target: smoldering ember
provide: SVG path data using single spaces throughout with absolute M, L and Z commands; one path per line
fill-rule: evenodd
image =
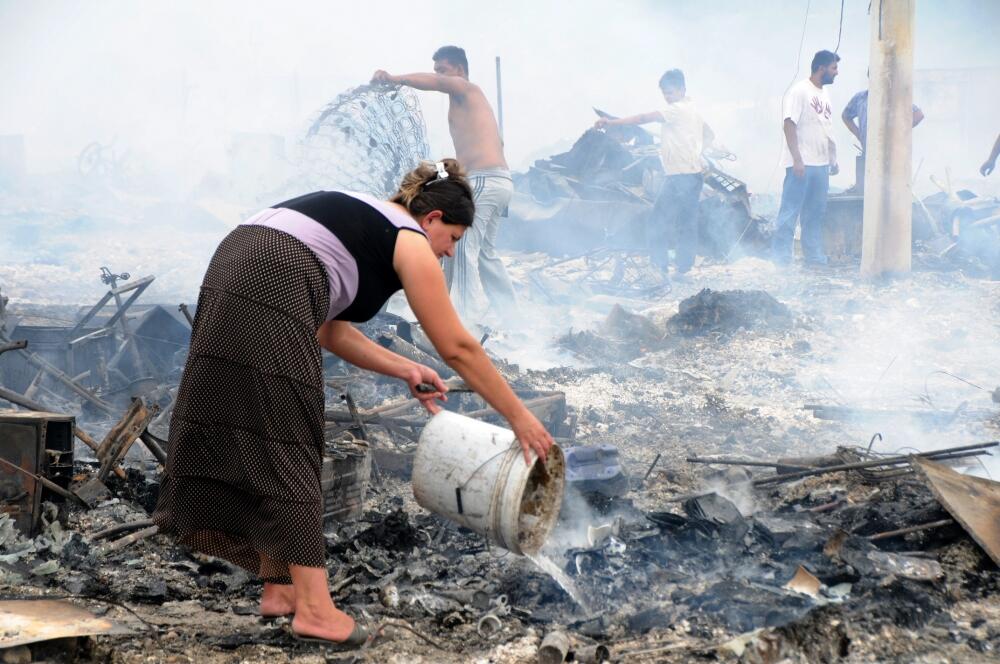
M 1000 198 L 996 109 L 1000 51 L 982 27 L 1000 20 L 992 2 L 787 2 L 598 6 L 428 6 L 343 7 L 321 3 L 282 9 L 221 3 L 0 5 L 5 60 L 0 159 L 0 654 L 1 662 L 479 662 L 746 662 L 982 662 L 1000 659 Z

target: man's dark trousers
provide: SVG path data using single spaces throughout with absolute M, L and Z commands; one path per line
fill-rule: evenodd
M 654 263 L 665 269 L 668 264 L 667 237 L 672 235 L 675 251 L 675 266 L 678 273 L 684 273 L 690 270 L 694 263 L 698 245 L 698 210 L 700 195 L 704 181 L 702 173 L 667 175 L 654 205 L 651 222 L 654 230 L 652 234 L 655 239 L 649 250 Z

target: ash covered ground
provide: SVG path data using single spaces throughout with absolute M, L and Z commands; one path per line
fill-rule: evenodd
M 487 345 L 520 390 L 564 391 L 576 445 L 613 444 L 631 481 L 626 495 L 601 503 L 571 495 L 544 555 L 575 596 L 532 561 L 506 553 L 418 507 L 403 473 L 375 469 L 359 520 L 328 529 L 330 585 L 339 606 L 381 632 L 361 653 L 341 654 L 295 643 L 282 623 L 264 624 L 254 615 L 261 584 L 230 565 L 182 550 L 158 535 L 108 553 L 92 535 L 105 527 L 146 518 L 157 487 L 157 465 L 135 448 L 126 480 L 108 480 L 115 497 L 88 511 L 60 506 L 56 522 L 31 543 L 5 530 L 0 568 L 0 595 L 68 597 L 135 630 L 133 636 L 99 636 L 78 645 L 78 661 L 137 662 L 529 662 L 547 632 L 565 630 L 576 653 L 603 643 L 616 661 L 897 661 L 902 662 L 987 661 L 1000 649 L 997 567 L 960 527 L 953 525 L 871 543 L 868 535 L 948 517 L 919 476 L 909 475 L 883 482 L 844 472 L 749 490 L 738 467 L 687 463 L 687 457 L 718 455 L 760 460 L 815 456 L 870 446 L 881 453 L 934 450 L 996 439 L 1000 416 L 990 394 L 996 381 L 1000 285 L 955 271 L 922 271 L 919 266 L 908 279 L 878 284 L 858 281 L 854 267 L 780 270 L 757 258 L 698 266 L 688 281 L 650 292 L 594 293 L 575 283 L 588 269 L 537 254 L 514 254 L 507 261 L 531 316 L 511 330 L 496 320 Z M 403 394 L 400 388 L 357 374 L 348 376 L 362 412 Z M 409 441 L 374 422 L 368 426 L 372 447 L 405 454 Z M 804 404 L 854 408 L 869 415 L 849 421 L 818 419 Z M 998 477 L 1000 468 L 989 456 L 960 461 L 965 472 Z M 820 584 L 807 593 L 786 588 L 801 566 Z M 586 526 L 614 525 L 614 534 L 592 545 L 585 536 Z M 7 306 L 14 312 L 55 313 L 22 299 Z M 725 500 L 676 501 L 710 490 Z M 475 397 L 463 397 L 466 410 L 476 408 Z M 328 372 L 343 383 L 342 366 Z M 773 471 L 749 468 L 758 479 Z

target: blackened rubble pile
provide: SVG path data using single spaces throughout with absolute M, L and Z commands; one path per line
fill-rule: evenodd
M 587 130 L 567 152 L 537 162 L 525 173 L 515 175 L 515 195 L 511 207 L 511 232 L 506 234 L 514 249 L 550 251 L 557 255 L 585 253 L 595 246 L 639 250 L 648 248 L 648 222 L 663 176 L 658 147 L 650 133 L 638 127 L 612 126 L 603 131 Z M 706 157 L 705 185 L 699 209 L 699 255 L 721 258 L 731 255 L 738 246 L 740 254 L 755 253 L 766 247 L 767 223 L 751 213 L 749 196 L 745 184 L 721 170 L 717 159 Z M 612 117 L 598 110 L 600 117 Z
M 627 362 L 649 352 L 665 348 L 674 343 L 675 337 L 697 337 L 708 336 L 726 338 L 740 331 L 781 332 L 793 326 L 794 318 L 789 308 L 764 291 L 715 291 L 706 288 L 678 303 L 678 311 L 661 326 L 645 316 L 628 311 L 618 304 L 614 305 L 603 323 L 595 330 L 570 331 L 558 339 L 559 345 L 587 362 Z
M 815 419 L 800 412 L 802 393 L 787 397 L 789 367 L 808 360 L 808 354 L 785 352 L 808 336 L 818 349 L 824 338 L 804 325 L 785 326 L 788 317 L 745 291 L 740 296 L 692 298 L 707 334 L 692 337 L 668 331 L 664 321 L 617 309 L 595 330 L 590 357 L 598 367 L 522 373 L 507 363 L 499 366 L 567 447 L 575 436 L 586 442 L 595 468 L 622 464 L 632 475 L 625 483 L 619 467 L 603 488 L 588 478 L 583 508 L 574 500 L 541 563 L 561 580 L 414 506 L 406 464 L 424 418 L 402 385 L 353 370 L 327 357 L 329 459 L 339 468 L 323 479 L 331 491 L 365 497 L 326 524 L 331 590 L 343 608 L 372 627 L 378 636 L 360 656 L 370 661 L 533 662 L 543 638 L 562 632 L 575 661 L 597 661 L 602 647 L 617 661 L 803 661 L 913 661 L 929 652 L 951 661 L 989 660 L 1000 646 L 999 572 L 985 552 L 990 532 L 969 526 L 951 494 L 932 487 L 919 460 L 882 458 L 854 448 L 807 459 L 847 439 L 840 422 Z M 292 641 L 284 626 L 261 624 L 255 614 L 261 583 L 227 564 L 183 550 L 150 530 L 147 513 L 156 495 L 158 473 L 126 468 L 121 479 L 112 468 L 104 481 L 111 495 L 87 510 L 69 500 L 40 510 L 36 535 L 29 538 L 0 516 L 0 594 L 25 596 L 85 596 L 81 604 L 134 634 L 83 641 L 82 660 L 139 663 L 151 656 L 180 662 L 353 660 Z M 426 362 L 440 363 L 418 326 L 383 315 L 362 329 L 372 340 Z M 450 404 L 475 417 L 499 419 L 455 382 Z M 762 321 L 723 312 L 728 301 L 769 311 Z M 753 383 L 708 372 L 738 362 L 753 372 Z M 371 450 L 368 486 L 334 479 L 365 474 L 358 450 Z M 603 339 L 615 339 L 619 355 L 605 360 L 596 351 Z M 732 317 L 749 332 L 733 336 L 714 325 Z M 742 454 L 740 458 L 713 456 L 684 463 L 685 449 L 698 454 Z M 75 475 L 93 476 L 99 467 L 76 459 Z M 769 405 L 759 409 L 748 403 L 757 392 L 768 395 Z M 63 384 L 51 385 L 65 399 L 83 399 Z M 795 306 L 797 322 L 804 307 L 786 291 L 780 299 Z M 621 363 L 642 353 L 668 361 Z M 977 507 L 985 505 L 986 485 L 977 485 Z M 829 466 L 876 463 L 845 472 Z M 115 605 L 121 602 L 148 624 Z M 938 458 L 938 465 L 968 461 Z M 604 454 L 610 442 L 621 452 Z
M 569 650 L 581 653 L 607 647 L 614 661 L 690 661 L 693 657 L 724 658 L 740 645 L 751 652 L 776 649 L 794 661 L 837 661 L 856 652 L 899 654 L 899 643 L 877 643 L 884 628 L 919 630 L 924 635 L 919 647 L 955 645 L 988 658 L 1000 644 L 1000 630 L 985 609 L 1000 590 L 1000 573 L 974 538 L 996 536 L 962 527 L 964 509 L 946 501 L 924 473 L 950 474 L 943 465 L 906 460 L 895 469 L 920 468 L 890 480 L 874 480 L 868 475 L 812 468 L 817 477 L 783 481 L 772 473 L 708 471 L 703 481 L 717 489 L 651 510 L 638 509 L 632 501 L 646 491 L 641 487 L 592 511 L 587 544 L 547 553 L 564 578 L 560 583 L 525 560 L 491 548 L 479 537 L 428 514 L 410 515 L 404 500 L 406 485 L 389 477 L 375 483 L 373 507 L 349 523 L 332 524 L 327 534 L 331 587 L 340 605 L 377 628 L 369 649 L 378 662 L 397 654 L 459 662 L 463 652 L 492 652 L 497 661 L 527 661 L 543 635 L 560 629 L 568 635 Z M 229 564 L 185 551 L 158 537 L 121 542 L 146 523 L 137 504 L 113 499 L 89 511 L 45 508 L 43 532 L 31 541 L 14 531 L 7 516 L 0 517 L 0 583 L 28 595 L 69 594 L 86 596 L 91 611 L 103 605 L 109 617 L 139 636 L 90 644 L 95 658 L 117 651 L 124 661 L 139 661 L 142 634 L 150 629 L 113 605 L 122 601 L 160 632 L 159 652 L 204 661 L 233 649 L 245 656 L 271 646 L 291 658 L 316 650 L 296 644 L 283 628 L 262 624 L 253 617 L 260 584 Z M 733 501 L 749 481 L 758 484 L 753 515 L 740 510 Z M 972 612 L 970 621 L 956 620 L 950 610 L 960 600 Z M 561 522 L 555 540 L 572 536 L 581 522 Z M 648 633 L 671 636 L 668 649 L 645 640 Z M 774 463 L 803 469 L 810 459 L 784 459 Z M 1000 502 L 983 503 L 979 509 L 1000 510 Z M 998 489 L 981 479 L 980 490 Z M 586 609 L 567 594 L 569 587 Z
M 782 330 L 791 326 L 793 318 L 789 308 L 764 291 L 714 291 L 706 288 L 679 303 L 678 313 L 669 320 L 667 325 L 670 330 L 686 336 L 699 336 L 712 333 L 731 334 L 740 330 L 759 329 Z

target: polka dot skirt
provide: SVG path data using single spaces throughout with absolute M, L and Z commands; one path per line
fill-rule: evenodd
M 225 238 L 211 260 L 200 291 L 190 349 L 171 420 L 167 467 L 153 519 L 163 532 L 176 534 L 180 544 L 230 561 L 269 581 L 289 583 L 288 564 L 322 568 L 325 564 L 320 477 L 323 447 L 324 401 L 322 363 L 316 333 L 327 314 L 329 293 L 325 270 L 313 253 L 296 238 L 272 228 L 242 224 Z

